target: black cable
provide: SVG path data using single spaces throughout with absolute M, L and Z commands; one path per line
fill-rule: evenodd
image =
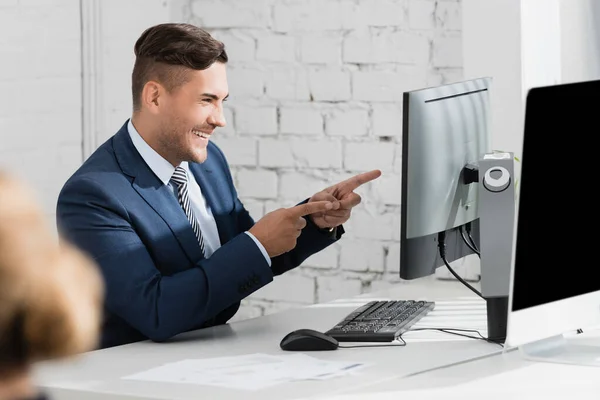
M 406 332 L 420 331 L 427 330 L 432 330 L 472 339 L 479 340 L 483 340 L 490 343 L 496 344 L 504 348 L 504 344 L 485 337 L 478 331 L 470 329 L 448 328 L 414 328 Z M 401 342 L 401 344 L 391 344 L 393 343 L 369 345 L 359 345 L 345 346 L 339 345 L 338 348 L 347 348 L 345 349 L 354 348 L 379 347 L 403 347 L 407 345 L 406 341 L 400 335 L 396 340 Z M 458 332 L 473 333 L 478 334 L 478 337 L 465 334 Z
M 481 293 L 472 286 L 458 275 L 452 268 L 449 264 L 446 258 L 445 253 L 445 232 L 440 232 L 438 235 L 438 245 L 440 256 L 447 268 L 455 278 L 472 291 L 480 297 L 485 300 L 486 300 Z
M 485 337 L 477 330 L 468 329 L 448 328 L 416 328 L 408 331 L 409 332 L 414 331 L 431 330 L 438 331 L 459 336 L 479 340 L 483 340 L 490 343 L 496 344 L 504 348 L 504 344 Z M 458 333 L 459 332 L 476 333 L 479 337 Z
M 455 278 L 472 291 L 477 295 L 483 299 L 486 300 L 480 292 L 463 279 L 454 271 L 447 261 L 445 257 L 441 257 L 444 262 L 447 268 Z
M 471 244 L 476 250 L 478 255 L 479 255 L 480 251 L 471 235 L 471 222 L 467 222 L 469 223 L 465 224 L 465 228 L 466 232 Z
M 465 231 L 463 230 L 463 226 L 459 226 L 461 227 L 459 228 L 461 236 L 466 245 L 475 253 L 480 257 L 480 251 L 475 247 L 473 241 L 472 243 L 472 238 L 469 239 L 465 234 Z
M 406 346 L 406 343 L 404 339 L 400 336 L 396 339 L 396 340 L 390 343 L 385 344 L 367 345 L 362 345 L 342 346 L 340 345 L 337 347 L 342 348 L 349 348 L 370 347 L 402 347 Z M 398 340 L 402 342 L 401 344 L 391 344 Z

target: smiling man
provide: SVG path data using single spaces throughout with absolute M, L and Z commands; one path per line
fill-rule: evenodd
M 223 103 L 228 97 L 226 66 L 228 58 L 223 44 L 202 29 L 188 24 L 161 24 L 145 30 L 135 44 L 136 59 L 132 75 L 133 114 L 115 135 L 99 147 L 65 184 L 59 196 L 57 214 L 58 232 L 92 256 L 100 267 L 106 285 L 105 310 L 101 348 L 147 339 L 164 341 L 182 332 L 227 322 L 237 311 L 242 299 L 272 281 L 274 277 L 299 265 L 308 257 L 337 241 L 345 231 L 341 225 L 348 220 L 352 208 L 361 202 L 354 189 L 380 175 L 378 170 L 358 175 L 313 195 L 294 207 L 275 210 L 255 222 L 239 200 L 226 158 L 210 137 L 226 124 L 223 114 Z

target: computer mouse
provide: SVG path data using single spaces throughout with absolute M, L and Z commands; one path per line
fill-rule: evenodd
M 335 350 L 338 348 L 339 342 L 334 338 L 324 333 L 311 329 L 300 329 L 291 332 L 288 334 L 281 340 L 280 345 L 281 349 L 289 351 L 310 351 Z

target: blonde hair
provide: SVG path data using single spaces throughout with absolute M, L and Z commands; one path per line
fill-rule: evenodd
M 5 174 L 0 173 L 0 371 L 9 372 L 13 369 L 25 367 L 36 361 L 72 355 L 95 348 L 98 342 L 104 290 L 99 271 L 91 259 L 68 243 L 59 243 L 38 205 L 30 188 Z

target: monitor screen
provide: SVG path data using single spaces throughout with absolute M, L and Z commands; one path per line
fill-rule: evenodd
M 448 263 L 473 253 L 463 242 L 456 228 L 471 223 L 475 240 L 478 241 L 478 183 L 465 184 L 464 169 L 467 165 L 476 165 L 486 153 L 491 152 L 490 127 L 490 94 L 491 78 L 479 78 L 404 93 L 403 118 L 402 175 L 400 278 L 413 279 L 433 274 L 436 268 L 444 265 L 437 248 L 437 233 L 446 232 L 446 254 Z
M 512 312 L 600 290 L 598 251 L 600 237 L 595 230 L 600 202 L 596 193 L 597 169 L 599 154 L 593 144 L 600 129 L 600 80 L 534 88 L 528 92 L 526 103 L 523 146 L 520 184 L 517 184 L 518 198 L 518 216 L 516 234 L 513 286 Z

